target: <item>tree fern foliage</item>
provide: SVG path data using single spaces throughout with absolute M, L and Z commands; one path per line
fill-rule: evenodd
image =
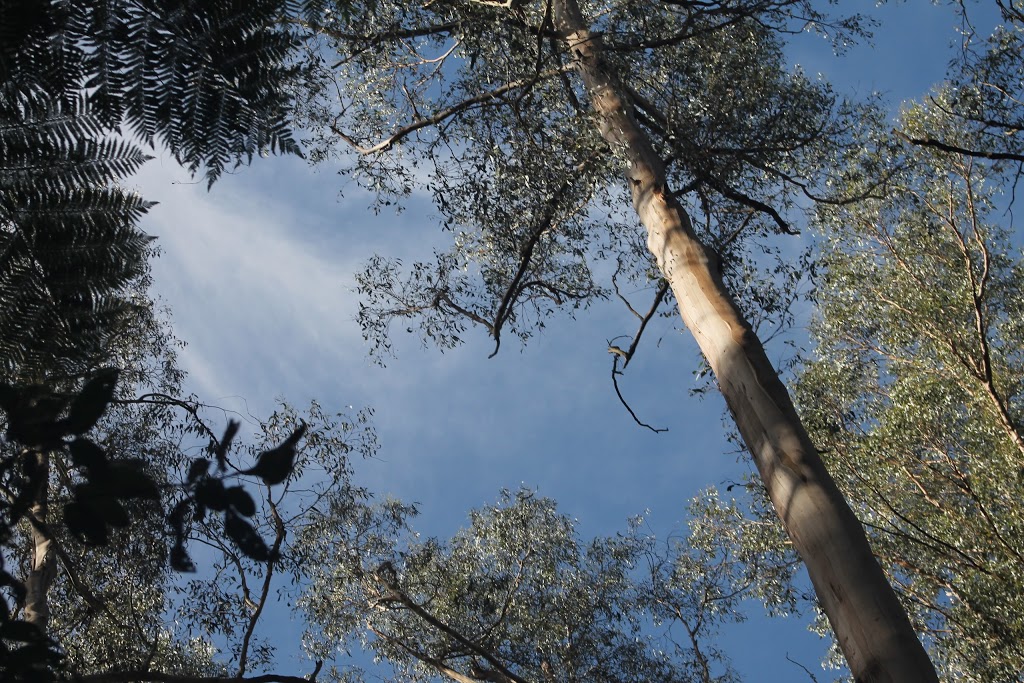
M 0 373 L 38 381 L 44 373 L 74 374 L 74 366 L 102 354 L 103 343 L 125 318 L 127 285 L 145 270 L 148 238 L 135 226 L 150 204 L 117 184 L 147 160 L 138 144 L 166 147 L 192 173 L 203 171 L 211 185 L 225 170 L 247 162 L 259 153 L 300 153 L 290 130 L 289 83 L 300 74 L 292 55 L 300 43 L 290 18 L 312 23 L 322 10 L 318 2 L 279 0 L 0 0 Z
M 208 180 L 214 180 L 231 164 L 247 161 L 260 151 L 298 153 L 300 149 L 290 133 L 288 83 L 299 73 L 291 57 L 299 42 L 287 18 L 316 15 L 320 3 L 271 0 L 0 0 L 0 70 L 15 89 L 25 93 L 40 93 L 69 105 L 85 91 L 90 111 L 108 131 L 124 126 L 148 144 L 162 143 L 192 172 L 205 168 Z
M 147 237 L 134 226 L 149 205 L 137 195 L 117 187 L 112 182 L 135 171 L 147 158 L 135 144 L 101 136 L 104 129 L 83 98 L 69 100 L 45 96 L 41 91 L 17 92 L 9 80 L 0 85 L 0 374 L 23 381 L 41 381 L 45 375 L 77 375 L 76 368 L 95 359 L 131 304 L 122 297 L 122 289 L 145 270 Z

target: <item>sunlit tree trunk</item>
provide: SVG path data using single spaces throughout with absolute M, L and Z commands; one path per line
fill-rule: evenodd
M 600 38 L 590 33 L 575 0 L 555 0 L 555 17 L 586 86 L 604 139 L 625 161 L 634 207 L 647 231 L 649 248 L 674 292 L 684 322 L 695 337 L 715 376 L 780 518 L 808 570 L 821 605 L 857 682 L 907 683 L 937 681 L 936 672 L 869 547 L 863 529 L 832 480 L 801 423 L 787 391 L 767 357 L 760 342 L 726 290 L 715 263 L 717 257 L 697 240 L 689 217 L 667 185 L 665 169 L 647 136 L 634 120 L 625 90 L 603 65 Z
M 56 574 L 56 559 L 52 547 L 52 540 L 43 528 L 48 518 L 48 488 L 49 456 L 45 450 L 38 450 L 29 455 L 35 459 L 34 468 L 38 479 L 30 511 L 31 519 L 39 524 L 31 524 L 32 557 L 31 564 L 25 583 L 26 588 L 24 614 L 25 621 L 34 624 L 45 633 L 47 629 L 49 620 L 48 592 Z

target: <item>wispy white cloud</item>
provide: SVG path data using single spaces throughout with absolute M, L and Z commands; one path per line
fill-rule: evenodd
M 525 351 L 508 342 L 497 359 L 486 359 L 493 346 L 481 331 L 468 335 L 467 347 L 444 354 L 421 348 L 414 339 L 399 340 L 399 356 L 384 370 L 371 364 L 354 318 L 357 307 L 350 276 L 374 252 L 424 259 L 441 233 L 429 218 L 430 206 L 417 205 L 399 216 L 368 216 L 369 198 L 356 192 L 337 200 L 335 176 L 314 174 L 298 160 L 269 159 L 217 184 L 210 193 L 169 162 L 152 162 L 138 179 L 145 196 L 159 201 L 143 227 L 158 238 L 164 254 L 154 265 L 156 289 L 171 304 L 176 332 L 190 344 L 181 357 L 192 378 L 192 388 L 205 400 L 265 417 L 277 396 L 299 404 L 316 397 L 326 406 L 373 405 L 383 446 L 380 461 L 363 464 L 360 477 L 372 488 L 442 507 L 446 523 L 461 520 L 467 509 L 493 497 L 501 486 L 536 485 L 570 506 L 597 499 L 605 502 L 600 518 L 619 520 L 658 503 L 643 494 L 652 484 L 648 474 L 665 469 L 658 482 L 676 481 L 679 469 L 717 469 L 721 459 L 704 454 L 678 459 L 674 438 L 653 436 L 635 427 L 611 390 L 606 340 L 633 325 L 616 307 L 596 307 L 576 321 L 556 320 Z M 686 387 L 653 386 L 639 368 L 623 383 L 647 419 L 678 429 L 680 418 L 663 403 L 664 392 L 686 400 Z M 707 413 L 714 427 L 705 438 L 688 438 L 688 445 L 718 452 L 717 406 L 692 402 L 692 409 Z M 676 505 L 708 480 L 690 476 L 692 484 L 671 497 L 675 521 L 682 512 Z M 680 347 L 680 368 L 694 359 L 692 345 Z M 608 473 L 617 484 L 609 490 Z
M 214 395 L 235 393 L 242 388 L 273 396 L 288 389 L 289 378 L 298 378 L 311 367 L 335 366 L 362 344 L 352 320 L 355 311 L 350 276 L 368 250 L 351 248 L 358 230 L 328 231 L 324 226 L 352 219 L 361 206 L 320 200 L 314 207 L 294 200 L 289 188 L 301 185 L 286 177 L 300 170 L 307 180 L 314 177 L 300 160 L 274 160 L 277 169 L 253 170 L 254 179 L 231 175 L 207 192 L 204 184 L 191 183 L 186 174 L 170 163 L 152 162 L 137 179 L 146 197 L 160 202 L 145 220 L 144 229 L 158 237 L 162 255 L 153 265 L 157 290 L 172 303 L 176 330 L 192 347 L 186 355 L 196 388 Z M 264 185 L 277 179 L 274 191 Z

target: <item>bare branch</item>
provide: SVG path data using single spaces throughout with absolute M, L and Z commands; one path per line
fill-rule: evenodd
M 617 383 L 617 375 L 623 374 L 618 369 L 618 357 L 625 354 L 617 347 L 609 347 L 609 351 L 617 356 L 613 360 L 612 374 L 613 386 L 620 401 L 637 424 L 650 430 L 656 433 L 667 432 L 669 428 L 656 428 L 640 420 L 624 398 Z
M 669 289 L 669 284 L 667 280 L 662 280 L 653 302 L 647 313 L 641 316 L 621 294 L 614 276 L 612 280 L 616 293 L 634 315 L 640 319 L 640 325 L 630 345 L 629 349 L 624 351 L 616 346 L 609 346 L 609 352 L 617 354 L 624 359 L 623 370 L 627 367 L 636 350 L 639 342 L 647 325 L 656 313 Z
M 786 220 L 771 206 L 766 203 L 751 197 L 733 188 L 711 175 L 702 175 L 701 179 L 713 189 L 727 198 L 760 212 L 769 215 L 783 233 L 791 235 L 799 235 L 799 231 L 792 228 Z
M 802 669 L 810 678 L 812 682 L 817 683 L 817 679 L 815 675 L 805 666 L 799 662 L 791 658 L 787 652 L 786 657 L 787 661 L 788 661 Z

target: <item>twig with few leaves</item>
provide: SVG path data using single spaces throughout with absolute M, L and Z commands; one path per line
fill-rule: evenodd
M 656 433 L 667 432 L 669 428 L 656 428 L 640 420 L 636 414 L 626 401 L 623 396 L 617 382 L 617 376 L 623 374 L 618 368 L 618 361 L 620 356 L 616 354 L 613 363 L 612 371 L 611 375 L 615 391 L 620 401 L 637 424 L 650 430 Z
M 628 349 L 623 351 L 619 346 L 609 345 L 609 352 L 623 358 L 623 370 L 627 367 L 635 352 L 639 342 L 649 322 L 653 318 L 669 290 L 669 284 L 667 280 L 662 280 L 652 304 L 647 313 L 642 315 L 638 313 L 619 291 L 616 275 L 613 275 L 612 280 L 616 294 L 626 305 L 629 310 L 641 321 L 638 329 Z

